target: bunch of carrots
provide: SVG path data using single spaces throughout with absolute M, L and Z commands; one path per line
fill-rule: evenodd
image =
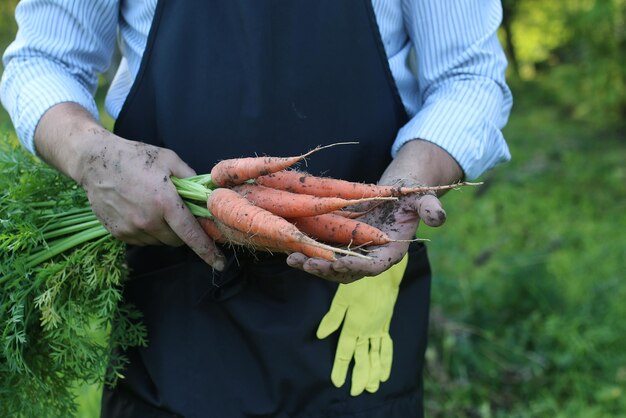
M 316 257 L 332 261 L 336 259 L 337 254 L 368 257 L 354 249 L 368 245 L 383 245 L 393 241 L 385 232 L 357 219 L 365 212 L 351 210 L 365 203 L 381 204 L 407 194 L 449 189 L 472 183 L 427 187 L 398 187 L 359 183 L 317 176 L 288 169 L 313 153 L 326 147 L 318 147 L 302 155 L 290 157 L 255 157 L 224 160 L 214 166 L 210 174 L 184 179 L 172 179 L 179 192 L 186 200 L 206 232 L 217 242 L 249 246 L 256 250 L 287 253 L 300 252 L 310 257 Z M 206 204 L 206 212 L 190 200 Z
M 359 248 L 370 245 L 383 245 L 393 241 L 386 233 L 357 219 L 365 212 L 355 209 L 365 203 L 384 204 L 403 195 L 451 189 L 468 183 L 428 187 L 398 187 L 359 183 L 317 176 L 289 169 L 315 152 L 338 144 L 331 144 L 294 157 L 253 157 L 228 159 L 215 164 L 210 173 L 186 178 L 171 178 L 179 194 L 205 230 L 216 242 L 250 247 L 254 250 L 287 253 L 300 252 L 310 257 L 317 257 L 332 261 L 339 255 L 367 257 Z M 59 173 L 40 164 L 35 164 L 27 157 L 13 151 L 3 150 L 2 154 L 8 160 L 3 163 L 8 169 L 26 172 L 21 167 L 28 167 L 46 172 L 50 183 L 27 180 L 5 190 L 0 213 L 5 213 L 17 222 L 2 225 L 0 232 L 0 249 L 16 249 L 6 254 L 8 264 L 18 253 L 26 268 L 33 269 L 58 256 L 62 256 L 86 243 L 111 238 L 110 234 L 92 212 L 82 191 L 74 186 L 66 191 L 60 190 L 61 195 L 69 193 L 68 199 L 52 199 L 47 193 L 51 185 L 59 184 L 61 188 L 66 183 L 55 178 Z M 0 285 L 9 279 L 0 275 Z M 17 161 L 11 160 L 12 156 L 22 156 Z

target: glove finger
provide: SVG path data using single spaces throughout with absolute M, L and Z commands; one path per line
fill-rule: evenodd
M 369 355 L 370 359 L 370 366 L 368 382 L 366 386 L 366 390 L 371 393 L 375 393 L 379 388 L 381 373 L 380 353 L 381 345 L 381 337 L 375 337 L 370 340 L 370 351 Z
M 381 371 L 380 372 L 380 381 L 384 382 L 388 380 L 390 376 L 392 364 L 393 356 L 393 342 L 389 334 L 384 334 L 381 339 L 380 360 Z
M 338 342 L 333 367 L 331 373 L 331 382 L 337 387 L 341 387 L 345 382 L 348 368 L 353 357 L 357 343 L 357 338 L 353 336 L 349 336 L 346 332 L 342 332 Z
M 359 396 L 364 390 L 367 384 L 368 380 L 370 364 L 369 363 L 369 339 L 363 338 L 358 340 L 356 346 L 354 354 L 355 364 L 353 370 L 352 377 L 351 396 Z
M 323 339 L 337 330 L 340 326 L 344 319 L 346 311 L 346 306 L 339 306 L 332 304 L 330 309 L 324 316 L 320 322 L 317 330 L 316 335 L 318 339 Z

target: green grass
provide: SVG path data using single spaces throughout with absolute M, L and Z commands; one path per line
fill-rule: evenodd
M 626 417 L 626 283 L 626 141 L 618 130 L 603 132 L 589 128 L 583 121 L 573 122 L 528 84 L 516 92 L 518 102 L 505 132 L 513 157 L 512 162 L 485 175 L 485 185 L 475 190 L 452 191 L 443 199 L 449 215 L 447 224 L 440 230 L 421 229 L 420 235 L 431 238 L 430 249 L 434 272 L 432 323 L 426 380 L 429 417 Z

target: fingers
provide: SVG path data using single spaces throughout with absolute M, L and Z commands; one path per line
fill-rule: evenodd
M 152 212 L 143 217 L 139 217 L 132 221 L 128 221 L 123 228 L 113 228 L 112 232 L 115 237 L 131 245 L 141 246 L 158 245 L 166 245 L 175 247 L 186 244 L 208 264 L 217 270 L 222 271 L 225 266 L 225 258 L 213 241 L 204 231 L 198 222 L 178 196 L 174 194 L 172 203 L 162 202 L 164 212 L 161 216 L 156 212 Z
M 352 381 L 350 393 L 353 396 L 358 396 L 364 391 L 368 381 L 370 369 L 369 354 L 369 338 L 359 338 L 356 344 L 354 354 L 354 365 L 352 373 Z
M 380 384 L 381 378 L 381 338 L 374 337 L 370 339 L 370 344 L 369 363 L 370 361 L 369 375 L 367 383 L 365 390 L 371 393 L 375 393 L 378 389 Z
M 333 302 L 330 309 L 327 313 L 322 319 L 320 323 L 316 332 L 317 339 L 323 339 L 337 330 L 340 326 L 344 319 L 346 311 L 347 306 L 343 306 L 337 307 Z
M 116 233 L 114 236 L 119 239 L 130 245 L 138 246 L 142 246 L 161 245 L 161 241 L 152 236 L 146 233 L 135 233 L 130 235 L 126 238 L 124 235 Z
M 402 260 L 408 248 L 408 243 L 398 242 L 375 248 L 369 254 L 371 259 L 364 259 L 350 256 L 342 257 L 333 262 L 317 258 L 309 258 L 300 253 L 291 253 L 287 259 L 288 265 L 306 272 L 326 280 L 346 284 L 351 283 L 364 277 L 376 276 L 385 271 Z
M 343 330 L 339 339 L 334 362 L 331 374 L 331 380 L 334 386 L 338 387 L 342 387 L 345 382 L 349 366 L 355 352 L 357 340 L 357 336 L 349 335 Z
M 173 233 L 169 227 L 167 228 L 160 229 L 152 232 L 152 235 L 155 241 L 159 241 L 155 244 L 150 245 L 165 245 L 173 247 L 178 247 L 185 244 L 177 235 Z
M 156 217 L 149 211 L 139 210 L 132 214 L 122 214 L 121 211 L 108 211 L 105 216 L 99 216 L 100 220 L 110 233 L 116 238 L 128 244 L 138 246 L 164 245 L 179 246 L 183 243 L 163 221 L 160 216 Z M 92 206 L 95 212 L 103 212 L 99 206 Z
M 299 269 L 323 279 L 326 280 L 339 283 L 347 284 L 364 277 L 364 276 L 359 273 L 347 272 L 349 273 L 337 272 L 332 269 L 332 264 L 328 261 L 316 258 L 309 258 L 303 254 L 299 253 L 291 253 L 287 259 L 287 264 L 291 267 Z
M 350 392 L 351 396 L 358 396 L 365 390 L 371 393 L 375 393 L 379 388 L 381 382 L 387 380 L 389 376 L 388 373 L 383 381 L 382 377 L 382 365 L 380 361 L 381 338 L 358 338 L 354 347 L 353 355 L 354 357 L 354 364 Z M 338 387 L 342 386 L 345 380 L 345 373 L 341 385 L 335 385 Z M 343 373 L 343 368 L 340 372 L 339 369 L 336 374 Z M 335 373 L 335 368 L 332 372 Z M 345 372 L 347 374 L 347 367 Z
M 339 273 L 352 273 L 361 275 L 362 277 L 369 276 L 376 276 L 385 271 L 402 260 L 408 249 L 409 242 L 392 242 L 392 243 L 374 248 L 367 254 L 371 258 L 367 259 L 347 256 L 338 259 L 331 264 L 332 270 Z
M 333 270 L 332 263 L 325 260 L 314 258 L 307 258 L 302 264 L 292 267 L 300 268 L 308 273 L 329 281 L 345 284 L 351 283 L 364 277 L 366 277 L 358 271 L 354 271 L 338 272 Z
M 95 151 L 98 159 L 103 164 L 90 164 L 82 183 L 94 211 L 113 236 L 130 244 L 137 245 L 160 245 L 179 246 L 185 243 L 206 262 L 221 271 L 225 265 L 224 257 L 204 231 L 181 199 L 169 178 L 173 175 L 183 178 L 195 175 L 194 170 L 181 160 L 175 152 L 143 143 L 130 141 L 117 137 L 102 148 Z
M 162 244 L 173 246 L 179 246 L 185 244 L 189 247 L 202 259 L 218 271 L 223 271 L 226 261 L 223 255 L 214 242 L 205 232 L 172 187 L 171 200 L 162 199 L 163 217 L 167 228 L 154 228 L 151 232 L 152 236 Z M 193 176 L 197 173 L 172 151 L 165 148 L 162 152 L 165 165 L 169 168 L 171 175 L 181 178 Z
M 314 258 L 308 258 L 302 265 L 302 270 L 327 280 L 345 284 L 350 283 L 365 276 L 360 271 L 352 270 L 338 272 L 333 269 L 333 264 L 330 262 L 322 259 Z
M 302 269 L 303 264 L 308 260 L 308 257 L 301 253 L 293 253 L 288 256 L 286 260 L 287 264 L 291 267 Z
M 446 213 L 437 197 L 432 194 L 427 194 L 420 197 L 417 201 L 417 211 L 421 220 L 429 226 L 434 227 L 444 225 L 446 218 Z
M 174 202 L 169 204 L 164 207 L 164 219 L 175 234 L 202 259 L 216 270 L 221 271 L 224 269 L 226 262 L 225 257 L 217 247 L 213 241 L 204 231 L 200 225 L 180 198 Z
M 381 343 L 380 356 L 380 364 L 381 368 L 380 375 L 380 382 L 386 382 L 390 376 L 393 357 L 393 343 L 391 338 L 388 333 L 384 333 L 382 339 Z

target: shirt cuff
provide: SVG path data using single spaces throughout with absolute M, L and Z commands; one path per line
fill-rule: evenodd
M 402 145 L 411 140 L 420 139 L 434 143 L 446 151 L 455 159 L 462 169 L 467 180 L 474 180 L 490 169 L 501 163 L 508 161 L 511 157 L 508 147 L 498 125 L 504 125 L 504 121 L 497 122 L 501 114 L 507 114 L 511 104 L 504 105 L 504 110 L 496 111 L 497 107 L 493 107 L 486 112 L 485 106 L 475 106 L 476 102 L 480 102 L 480 97 L 472 103 L 466 103 L 446 97 L 427 101 L 424 107 L 400 130 L 392 148 L 392 155 L 395 157 Z M 497 101 L 501 104 L 502 100 Z
M 2 101 L 11 116 L 18 138 L 26 149 L 35 155 L 34 134 L 38 123 L 45 112 L 56 104 L 67 102 L 77 103 L 89 111 L 95 119 L 99 119 L 99 113 L 92 93 L 83 85 L 65 72 L 57 71 L 53 68 L 39 68 L 35 71 L 21 67 L 18 74 L 10 68 L 6 68 L 5 75 L 10 74 L 2 81 Z

